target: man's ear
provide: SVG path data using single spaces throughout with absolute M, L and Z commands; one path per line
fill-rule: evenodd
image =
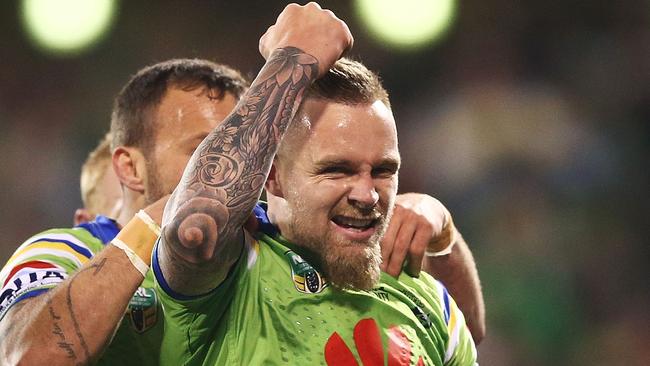
M 284 197 L 277 167 L 277 160 L 273 161 L 268 177 L 265 183 L 265 187 L 267 192 L 277 197 Z
M 134 148 L 120 146 L 116 148 L 112 155 L 112 160 L 113 168 L 121 184 L 136 192 L 144 193 L 145 187 L 144 177 L 146 173 L 146 166 L 144 156 L 138 149 Z
M 95 215 L 91 213 L 88 209 L 84 208 L 79 208 L 75 211 L 73 219 L 74 223 L 74 227 L 82 223 L 90 222 L 90 221 L 94 220 L 95 216 Z

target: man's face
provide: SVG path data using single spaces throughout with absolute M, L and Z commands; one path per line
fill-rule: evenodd
M 183 172 L 192 154 L 200 143 L 234 108 L 237 102 L 236 98 L 230 93 L 225 93 L 222 99 L 211 98 L 212 94 L 202 88 L 186 91 L 173 87 L 168 90 L 154 114 L 154 127 L 156 131 L 154 136 L 153 151 L 148 152 L 147 171 L 147 178 L 145 196 L 146 205 L 152 203 L 166 194 L 170 194 L 180 181 Z
M 380 101 L 371 104 L 347 105 L 321 100 L 307 100 L 303 106 L 302 113 L 298 118 L 305 130 L 301 137 L 289 139 L 287 147 L 277 159 L 276 166 L 288 213 L 287 224 L 281 227 L 282 233 L 289 240 L 307 249 L 309 255 L 315 258 L 326 276 L 333 285 L 343 288 L 371 289 L 378 279 L 381 260 L 379 242 L 385 231 L 394 203 L 398 182 L 397 173 L 400 163 L 395 124 L 392 112 Z

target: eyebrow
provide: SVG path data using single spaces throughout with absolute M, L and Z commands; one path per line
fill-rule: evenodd
M 315 169 L 318 170 L 324 168 L 324 167 L 337 166 L 353 167 L 355 164 L 349 160 L 345 159 L 337 158 L 325 158 L 325 159 L 318 161 L 314 165 Z M 396 170 L 400 167 L 401 159 L 391 156 L 387 156 L 382 159 L 379 163 L 373 165 L 373 167 L 390 167 Z

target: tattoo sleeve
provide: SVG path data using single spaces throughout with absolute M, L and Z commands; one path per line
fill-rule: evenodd
M 176 291 L 189 295 L 205 292 L 217 286 L 224 278 L 241 253 L 243 238 L 242 227 L 258 200 L 280 142 L 302 99 L 302 95 L 317 75 L 318 63 L 316 59 L 296 48 L 289 47 L 276 50 L 271 56 L 235 109 L 199 146 L 191 158 L 178 185 L 165 210 L 164 228 L 160 257 L 160 265 L 170 286 Z

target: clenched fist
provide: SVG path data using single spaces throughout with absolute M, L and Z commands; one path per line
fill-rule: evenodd
M 353 38 L 347 25 L 329 10 L 324 10 L 317 3 L 311 2 L 306 5 L 289 4 L 278 17 L 276 23 L 270 27 L 260 39 L 259 46 L 260 53 L 266 60 L 277 48 L 295 47 L 317 59 L 318 63 L 318 77 L 324 75 L 335 62 L 342 56 L 344 52 L 351 48 L 353 43 Z

